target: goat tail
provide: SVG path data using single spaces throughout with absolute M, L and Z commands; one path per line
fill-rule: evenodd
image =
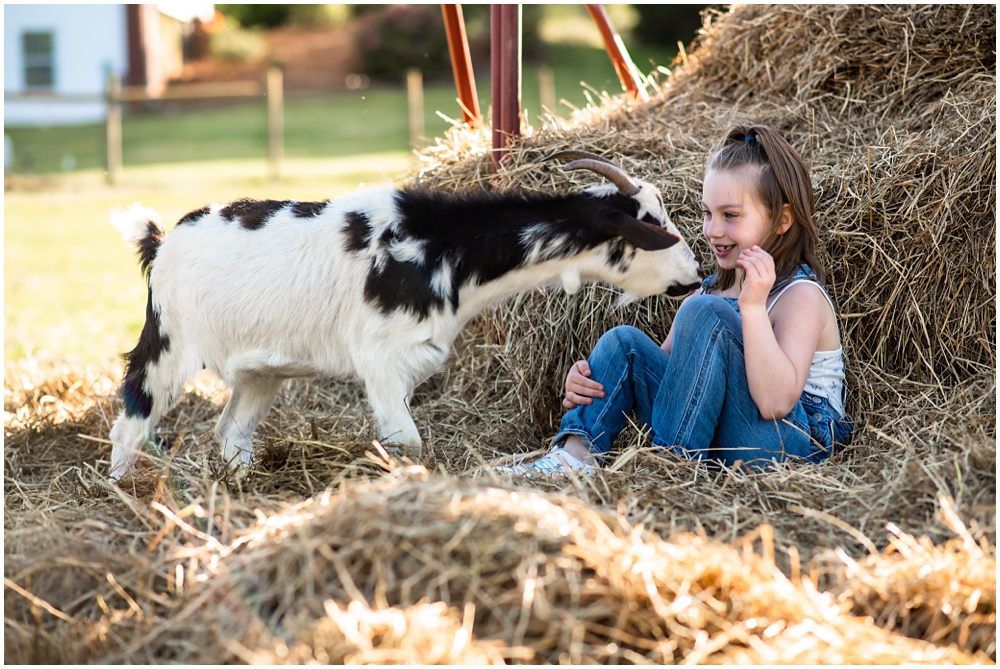
M 120 210 L 113 210 L 110 215 L 113 225 L 119 230 L 125 242 L 136 249 L 139 255 L 141 272 L 148 278 L 150 268 L 165 234 L 159 215 L 153 210 L 136 203 L 124 211 Z

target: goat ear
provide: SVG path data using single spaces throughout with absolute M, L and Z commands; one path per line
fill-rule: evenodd
M 681 241 L 680 237 L 669 232 L 660 227 L 640 220 L 627 215 L 623 214 L 616 217 L 612 225 L 612 233 L 638 248 L 647 251 L 654 251 L 666 249 Z

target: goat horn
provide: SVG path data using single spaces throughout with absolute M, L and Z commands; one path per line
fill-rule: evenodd
M 603 176 L 613 183 L 623 195 L 630 197 L 639 191 L 640 187 L 630 175 L 611 161 L 599 155 L 584 151 L 574 150 L 564 150 L 552 154 L 542 161 L 546 162 L 558 158 L 570 159 L 574 161 L 564 167 L 564 170 L 587 169 Z
M 589 152 L 577 150 L 564 150 L 552 154 L 542 160 L 542 162 L 547 162 L 556 159 L 576 160 L 587 159 L 594 160 L 614 165 L 614 163 L 600 155 Z
M 596 161 L 589 159 L 581 159 L 573 162 L 565 166 L 563 170 L 587 169 L 605 177 L 615 185 L 621 194 L 630 197 L 634 195 L 640 190 L 640 186 L 636 183 L 634 179 L 623 170 L 615 165 Z

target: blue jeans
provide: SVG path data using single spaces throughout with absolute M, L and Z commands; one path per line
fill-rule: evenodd
M 619 326 L 604 334 L 590 356 L 591 378 L 604 385 L 605 396 L 567 411 L 552 444 L 560 444 L 570 433 L 579 436 L 598 457 L 610 451 L 614 440 L 624 426 L 630 412 L 652 432 L 652 444 L 692 460 L 710 459 L 732 467 L 738 460 L 758 468 L 772 461 L 822 461 L 847 442 L 854 427 L 848 419 L 837 414 L 825 399 L 804 393 L 789 415 L 779 420 L 763 419 L 750 394 L 746 374 L 740 317 L 734 300 L 704 294 L 687 301 L 676 316 L 671 354 L 664 352 L 656 342 L 633 326 Z

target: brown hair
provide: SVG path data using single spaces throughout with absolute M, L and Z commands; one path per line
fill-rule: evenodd
M 774 259 L 776 276 L 775 285 L 792 276 L 799 264 L 807 263 L 822 285 L 826 274 L 816 257 L 818 238 L 814 217 L 815 198 L 808 171 L 797 153 L 779 133 L 765 126 L 735 125 L 728 130 L 721 147 L 708 157 L 706 171 L 738 170 L 749 167 L 760 168 L 751 172 L 756 175 L 756 192 L 759 202 L 772 214 L 771 232 L 761 245 Z M 732 286 L 735 280 L 735 271 L 720 268 L 713 288 L 724 290 Z M 785 204 L 790 205 L 793 218 L 792 226 L 784 234 L 775 234 L 781 222 L 782 209 Z

